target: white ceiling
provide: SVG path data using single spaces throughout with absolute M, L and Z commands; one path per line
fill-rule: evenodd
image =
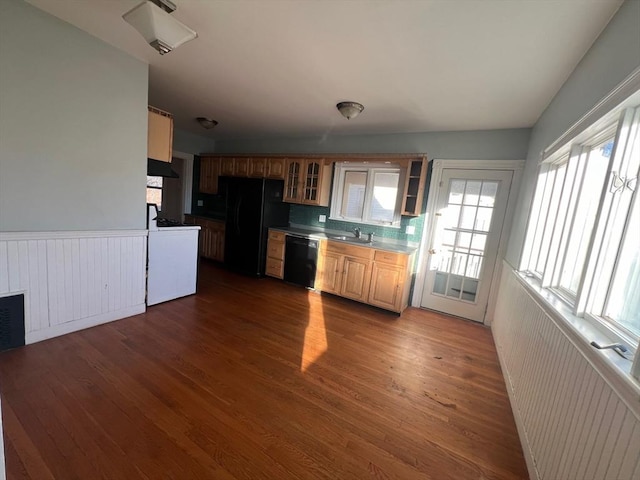
M 198 38 L 161 57 L 121 16 L 142 0 L 26 0 L 32 4 L 149 63 L 149 103 L 174 113 L 176 128 L 218 139 L 260 137 L 288 137 L 314 135 L 497 129 L 532 126 L 617 9 L 623 0 L 234 0 L 172 0 L 179 7 L 172 15 L 198 32 Z M 337 101 L 352 100 L 366 105 L 360 117 L 347 122 L 334 107 Z M 208 116 L 221 122 L 214 130 L 205 131 L 195 121 L 196 116 Z

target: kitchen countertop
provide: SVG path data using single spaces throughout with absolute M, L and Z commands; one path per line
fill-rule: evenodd
M 411 243 L 388 239 L 375 239 L 370 243 L 365 240 L 359 240 L 350 232 L 314 229 L 296 225 L 287 227 L 270 227 L 270 229 L 284 232 L 288 234 L 295 235 L 318 240 L 328 240 L 382 250 L 391 251 L 397 253 L 402 253 L 411 254 L 417 250 L 417 245 Z M 335 238 L 341 236 L 348 237 L 345 239 Z

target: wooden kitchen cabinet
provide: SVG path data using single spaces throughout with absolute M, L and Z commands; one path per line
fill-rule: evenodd
M 285 180 L 285 167 L 286 159 L 283 157 L 267 157 L 267 168 L 265 176 L 266 178 L 277 179 Z
M 317 288 L 325 292 L 332 293 L 355 300 L 363 302 L 367 301 L 371 276 L 371 265 L 375 250 L 371 248 L 352 245 L 339 242 L 326 241 L 326 244 L 321 245 L 318 266 Z
M 235 159 L 232 157 L 221 157 L 220 162 L 220 176 L 234 176 L 234 169 Z
M 199 252 L 200 256 L 221 262 L 224 261 L 225 224 L 223 220 L 215 220 L 203 217 L 189 215 L 185 215 L 185 223 L 190 224 L 199 225 L 201 228 L 199 240 Z
M 317 276 L 315 284 L 316 288 L 321 291 L 340 295 L 340 291 L 344 257 L 342 254 L 326 251 L 321 245 L 317 268 Z
M 240 177 L 248 177 L 249 173 L 250 158 L 242 157 L 237 157 L 233 159 L 233 176 Z
M 199 190 L 201 193 L 216 194 L 218 193 L 218 180 L 220 172 L 220 157 L 201 157 L 200 162 L 200 175 Z
M 169 113 L 148 105 L 148 158 L 166 162 L 171 162 L 172 156 L 173 125 L 173 116 Z
M 407 307 L 411 280 L 411 268 L 413 256 L 409 254 L 391 252 L 380 250 L 376 250 L 372 270 L 370 288 L 367 303 L 382 308 L 394 311 L 400 313 Z
M 417 216 L 421 214 L 424 193 L 426 181 L 427 162 L 425 157 L 413 160 L 409 160 L 407 163 L 401 215 L 410 216 Z
M 248 176 L 252 177 L 261 178 L 265 178 L 267 171 L 267 158 L 263 157 L 258 157 L 254 158 L 250 158 L 249 161 Z
M 343 274 L 341 290 L 341 296 L 366 303 L 368 297 L 370 281 L 371 281 L 371 261 L 364 258 L 345 256 L 343 263 Z
M 354 245 L 329 240 L 321 244 L 319 252 L 318 265 L 318 274 L 316 280 L 316 289 L 325 292 L 330 293 L 385 309 L 400 313 L 408 306 L 413 260 L 413 254 L 407 253 L 401 253 Z
M 300 188 L 301 176 L 301 172 L 305 161 L 301 159 L 287 159 L 285 165 L 285 182 L 283 200 L 285 202 L 296 203 L 300 203 L 301 195 Z
M 267 255 L 265 273 L 266 275 L 281 279 L 283 278 L 284 270 L 285 240 L 286 236 L 284 232 L 274 230 L 270 229 L 268 234 Z
M 326 163 L 324 159 L 311 159 L 295 158 L 293 159 L 287 159 L 285 165 L 285 190 L 283 199 L 285 202 L 321 206 L 329 206 L 331 174 L 331 163 Z

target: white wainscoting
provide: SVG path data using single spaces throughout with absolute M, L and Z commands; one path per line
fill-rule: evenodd
M 620 395 L 604 377 L 600 366 L 585 354 L 544 308 L 521 282 L 512 268 L 505 263 L 503 269 L 492 330 L 529 470 L 532 479 L 553 480 L 579 480 L 600 479 L 623 480 L 640 479 L 640 400 L 637 396 Z
M 140 313 L 145 312 L 145 291 L 147 230 L 127 230 L 122 231 L 66 232 L 20 232 L 0 233 L 0 296 L 23 293 L 25 297 L 25 335 L 28 344 Z

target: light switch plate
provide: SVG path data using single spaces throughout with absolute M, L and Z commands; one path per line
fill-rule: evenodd
M 321 223 L 325 223 L 326 221 L 326 215 L 319 215 L 319 222 Z
M 408 225 L 405 230 L 406 234 L 413 235 L 415 232 L 415 226 L 409 225 Z
M 203 200 L 198 200 L 197 202 L 197 206 L 202 207 L 204 203 Z

